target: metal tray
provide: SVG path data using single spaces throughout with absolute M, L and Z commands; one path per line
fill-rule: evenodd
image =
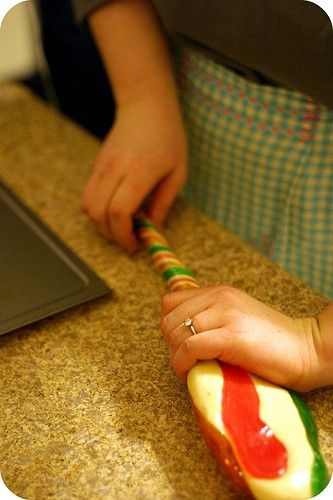
M 74 306 L 110 293 L 109 287 L 77 256 L 29 209 L 14 195 L 4 183 L 0 182 L 0 334 L 3 334 Z

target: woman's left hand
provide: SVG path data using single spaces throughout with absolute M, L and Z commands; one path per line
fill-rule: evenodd
M 283 314 L 239 290 L 225 285 L 209 287 L 201 287 L 167 294 L 163 297 L 161 328 L 169 347 L 172 366 L 180 379 L 186 383 L 187 373 L 198 360 L 217 359 L 239 366 L 274 383 L 300 391 L 307 391 L 324 384 L 320 380 L 320 332 L 317 318 L 304 318 L 294 319 Z M 190 328 L 184 325 L 185 318 L 191 318 L 197 335 L 193 335 Z

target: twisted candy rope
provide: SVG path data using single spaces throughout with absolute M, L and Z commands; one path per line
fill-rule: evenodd
M 171 291 L 176 291 L 200 286 L 193 273 L 184 266 L 176 255 L 170 248 L 167 241 L 154 224 L 147 219 L 137 218 L 136 221 L 136 227 L 138 236 L 147 249 L 158 272 L 161 273 L 163 278 L 166 282 Z
M 316 426 L 310 411 L 297 395 L 291 391 L 275 386 L 249 374 L 241 368 L 231 366 L 216 360 L 200 362 L 188 372 L 188 388 L 192 399 L 193 409 L 206 442 L 216 456 L 220 464 L 224 468 L 236 485 L 251 497 L 268 500 L 289 499 L 307 499 L 321 492 L 328 483 L 329 475 L 319 449 Z M 148 251 L 156 268 L 172 291 L 176 291 L 200 286 L 192 273 L 181 262 L 157 227 L 148 218 L 136 217 L 135 226 L 137 235 Z M 217 429 L 196 405 L 195 395 L 197 384 L 206 385 L 207 376 L 217 376 L 224 380 L 222 393 L 227 393 L 221 400 L 223 420 L 224 430 Z M 286 449 L 281 440 L 276 438 L 270 428 L 258 417 L 260 400 L 263 396 L 274 407 L 277 399 L 282 410 L 291 411 L 295 427 L 284 429 L 284 439 L 290 441 Z M 310 453 L 312 464 L 305 469 L 304 464 L 295 462 L 295 455 Z

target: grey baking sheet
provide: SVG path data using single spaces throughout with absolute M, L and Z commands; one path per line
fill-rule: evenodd
M 0 334 L 8 332 L 92 299 L 100 297 L 110 293 L 109 287 L 44 224 L 9 189 L 4 183 L 0 181 Z

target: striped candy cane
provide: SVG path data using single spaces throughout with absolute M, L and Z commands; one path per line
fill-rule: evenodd
M 168 243 L 164 237 L 154 224 L 147 219 L 137 218 L 136 221 L 136 227 L 138 236 L 147 249 L 157 270 L 161 273 L 163 278 L 166 282 L 171 291 L 175 291 L 195 287 L 199 287 L 199 284 L 192 272 L 185 268 L 173 250 L 169 247 Z
M 218 360 L 198 362 L 188 373 L 187 383 L 194 411 L 204 438 L 221 465 L 240 489 L 251 497 L 261 500 L 307 500 L 322 491 L 328 483 L 329 474 L 319 449 L 316 427 L 310 411 L 295 393 L 269 383 L 248 373 L 239 367 L 233 367 Z M 185 268 L 157 227 L 146 218 L 138 217 L 135 221 L 135 226 L 138 237 L 148 250 L 156 268 L 162 275 L 171 291 L 175 291 L 200 286 L 190 270 Z

